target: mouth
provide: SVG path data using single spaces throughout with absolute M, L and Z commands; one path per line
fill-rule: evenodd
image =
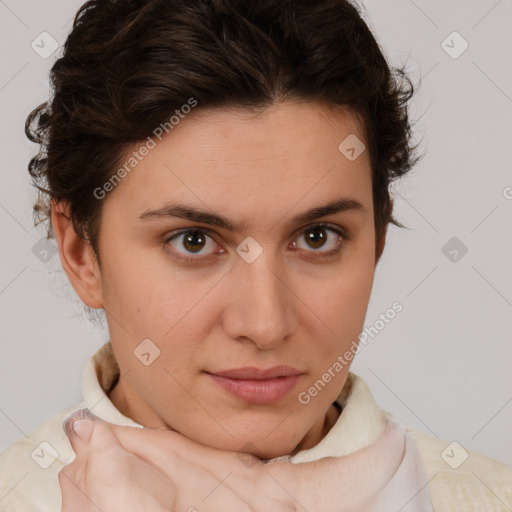
M 296 387 L 297 383 L 305 372 L 289 366 L 279 366 L 266 369 L 251 367 L 242 368 L 220 371 L 213 373 L 205 372 L 208 377 L 222 388 L 243 401 L 257 405 L 266 405 L 274 403 L 285 397 Z

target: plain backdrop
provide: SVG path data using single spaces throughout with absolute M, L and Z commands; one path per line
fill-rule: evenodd
M 419 0 L 363 1 L 366 19 L 392 65 L 405 64 L 415 85 L 422 81 L 410 109 L 417 140 L 421 139 L 426 156 L 408 176 L 394 186 L 395 216 L 410 229 L 389 228 L 386 248 L 378 268 L 365 326 L 377 326 L 378 332 L 359 353 L 351 369 L 366 380 L 378 404 L 408 425 L 485 454 L 512 465 L 512 172 L 512 34 L 510 27 L 512 4 L 511 0 L 433 1 Z M 76 0 L 0 0 L 1 68 L 0 72 L 1 146 L 0 224 L 2 245 L 0 273 L 0 451 L 58 411 L 81 400 L 81 376 L 85 361 L 109 337 L 105 331 L 90 324 L 81 312 L 78 299 L 62 271 L 58 255 L 41 252 L 43 232 L 33 224 L 32 205 L 36 195 L 30 184 L 27 165 L 37 148 L 24 137 L 24 119 L 33 108 L 48 98 L 48 72 L 61 50 L 44 59 L 33 47 L 45 31 L 62 46 L 81 2 Z M 376 322 L 398 300 L 404 309 L 382 328 Z

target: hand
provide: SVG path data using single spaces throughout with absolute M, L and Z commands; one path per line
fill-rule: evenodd
M 146 429 L 113 425 L 80 410 L 78 414 L 71 417 L 67 424 L 73 426 L 66 429 L 76 457 L 72 462 L 64 467 L 59 474 L 59 481 L 62 493 L 62 512 L 87 512 L 91 511 L 114 512 L 166 511 L 195 512 L 263 511 L 274 510 L 278 512 L 295 510 L 293 499 L 274 483 L 267 481 L 262 487 L 263 463 L 253 455 L 219 450 L 201 445 L 174 431 Z
M 174 510 L 175 496 L 174 482 L 170 480 L 158 468 L 132 453 L 124 449 L 107 423 L 94 418 L 79 420 L 85 412 L 79 410 L 66 423 L 66 432 L 77 457 L 72 462 L 64 467 L 59 474 L 59 482 L 62 494 L 62 512 L 78 511 L 83 512 L 100 510 L 104 512 L 119 510 L 153 510 L 157 512 Z
M 143 510 L 174 512 L 261 512 L 270 510 L 277 512 L 306 511 L 339 512 L 341 505 L 344 511 L 381 510 L 371 504 L 374 494 L 385 481 L 379 482 L 382 464 L 388 468 L 396 468 L 402 455 L 400 447 L 403 443 L 401 431 L 388 425 L 375 444 L 345 457 L 328 457 L 305 463 L 274 462 L 266 464 L 251 454 L 219 450 L 199 444 L 174 431 L 119 426 L 110 424 L 98 418 L 92 417 L 75 425 L 78 435 L 68 428 L 68 435 L 76 455 L 74 461 L 63 468 L 59 475 L 63 499 L 62 512 L 119 512 L 139 512 Z

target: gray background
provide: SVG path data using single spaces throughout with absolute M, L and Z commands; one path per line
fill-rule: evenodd
M 378 268 L 365 326 L 371 326 L 397 300 L 405 308 L 361 350 L 351 369 L 366 380 L 378 404 L 395 414 L 405 424 L 512 464 L 512 340 L 512 258 L 512 180 L 511 165 L 512 61 L 512 0 L 445 1 L 364 1 L 368 22 L 392 65 L 406 64 L 415 85 L 422 76 L 422 84 L 412 105 L 412 118 L 418 120 L 415 130 L 427 154 L 415 170 L 394 187 L 397 218 L 412 229 L 389 228 L 387 247 Z M 81 376 L 84 362 L 107 338 L 106 332 L 88 322 L 55 254 L 46 264 L 39 244 L 44 232 L 32 225 L 32 204 L 35 197 L 26 168 L 36 149 L 24 136 L 24 121 L 30 110 L 48 97 L 48 72 L 60 50 L 43 60 L 30 45 L 45 30 L 62 46 L 80 2 L 75 0 L 29 1 L 0 0 L 1 56 L 0 86 L 1 140 L 0 226 L 2 237 L 0 276 L 0 451 L 36 426 L 50 415 L 81 400 Z M 459 56 L 464 40 L 450 34 L 456 30 L 470 46 Z

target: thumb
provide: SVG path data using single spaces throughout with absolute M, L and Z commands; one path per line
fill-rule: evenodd
M 63 425 L 63 428 L 68 437 L 75 452 L 89 443 L 94 429 L 95 417 L 88 409 L 82 409 L 77 411 L 76 411 L 66 419 Z

